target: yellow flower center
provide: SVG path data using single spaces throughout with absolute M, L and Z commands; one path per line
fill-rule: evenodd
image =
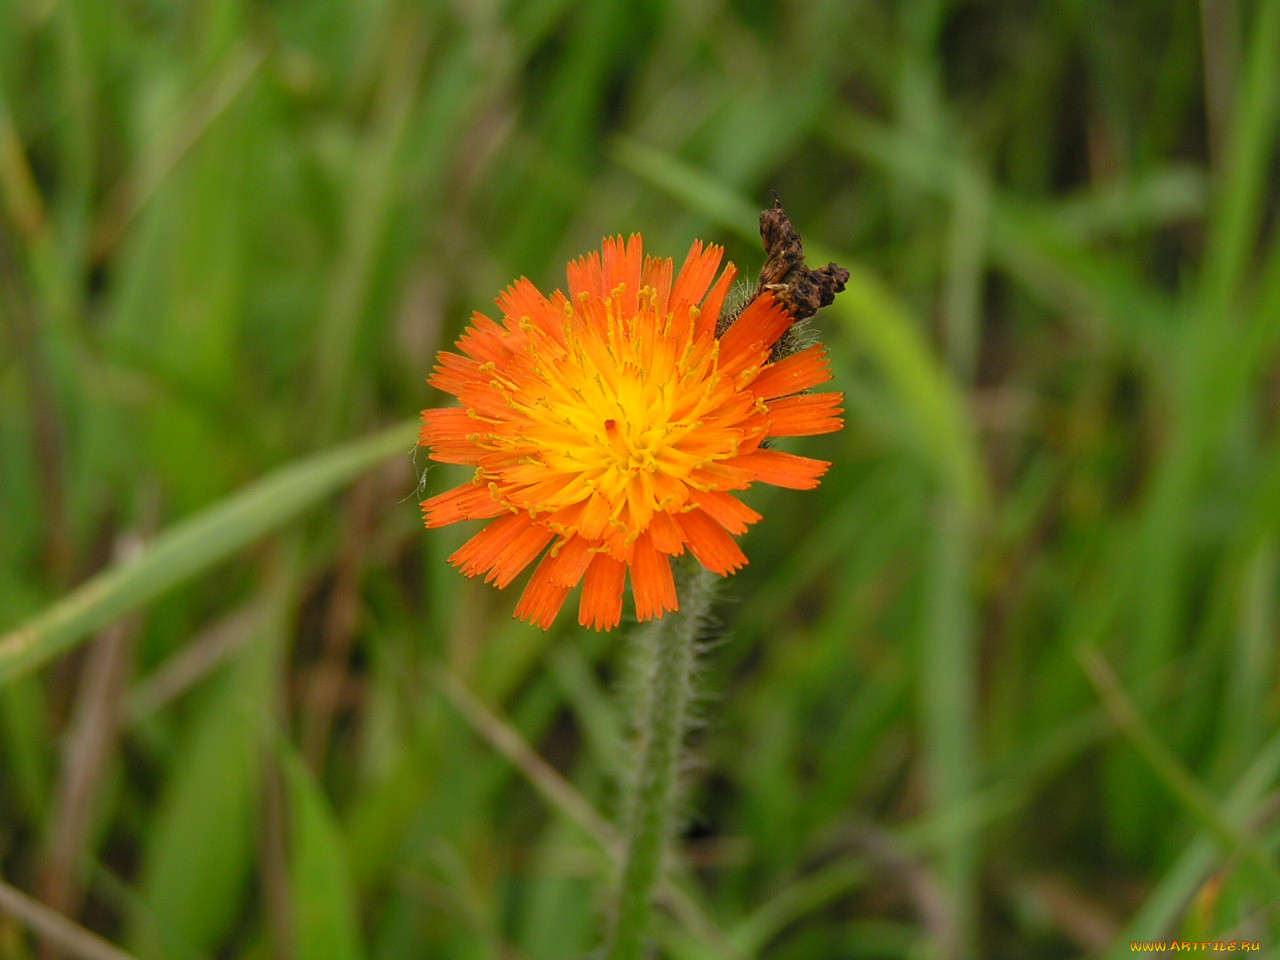
M 690 469 L 707 459 L 681 447 L 697 428 L 720 378 L 715 371 L 718 351 L 713 340 L 695 348 L 688 337 L 679 341 L 653 333 L 670 327 L 671 317 L 657 314 L 655 295 L 647 287 L 638 292 L 637 307 L 628 315 L 624 309 L 625 288 L 621 287 L 596 306 L 606 312 L 604 331 L 568 316 L 564 327 L 566 356 L 555 363 L 534 365 L 540 396 L 523 409 L 532 422 L 523 430 L 523 444 L 543 467 L 561 475 L 566 484 L 543 502 L 542 509 L 556 509 L 595 494 L 605 501 L 610 519 L 616 524 L 625 506 L 629 509 L 630 521 L 645 524 L 652 512 L 674 501 L 684 502 Z M 726 445 L 717 458 L 733 456 L 733 447 Z

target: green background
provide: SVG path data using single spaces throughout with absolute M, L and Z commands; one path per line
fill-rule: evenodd
M 612 874 L 607 832 L 627 754 L 624 635 L 581 632 L 567 613 L 548 634 L 509 619 L 517 594 L 466 581 L 444 559 L 477 525 L 423 532 L 416 503 L 459 479 L 410 452 L 434 354 L 514 276 L 560 286 L 565 262 L 615 233 L 643 232 L 648 250 L 681 258 L 694 236 L 721 243 L 748 277 L 762 261 L 755 218 L 776 189 L 817 263 L 833 258 L 853 271 L 848 291 L 811 328 L 829 344 L 849 426 L 784 447 L 835 462 L 818 491 L 752 490 L 763 519 L 742 541 L 751 565 L 723 585 L 685 797 L 681 866 L 654 937 L 676 960 L 1122 957 L 1136 938 L 1277 942 L 1280 759 L 1276 647 L 1280 552 L 1280 241 L 1276 240 L 1280 3 L 1273 0 L 722 2 L 311 2 L 0 0 L 0 632 L 0 763 L 0 958 L 42 957 L 25 891 L 137 958 L 558 960 L 591 954 Z

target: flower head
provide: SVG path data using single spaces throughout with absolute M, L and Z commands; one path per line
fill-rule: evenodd
M 771 349 L 795 319 L 767 289 L 755 297 L 719 338 L 717 320 L 736 270 L 729 263 L 716 279 L 723 250 L 695 242 L 677 275 L 669 258 L 643 257 L 641 237 L 605 239 L 603 249 L 568 264 L 568 295 L 558 290 L 546 298 L 525 278 L 512 285 L 496 301 L 504 316 L 501 324 L 478 312 L 457 344 L 459 353 L 441 352 L 430 384 L 458 398 L 462 406 L 425 410 L 420 440 L 435 461 L 474 466 L 473 480 L 422 503 L 427 528 L 472 518 L 493 520 L 449 558 L 465 573 L 505 587 L 541 556 L 514 614 L 548 628 L 574 586 L 583 583 L 578 620 L 597 629 L 610 629 L 620 622 L 625 578 L 630 575 L 637 619 L 645 620 L 679 608 L 669 558 L 688 551 L 708 569 L 726 576 L 748 562 L 734 539 L 761 516 L 733 494 L 757 481 L 800 490 L 815 487 L 829 463 L 765 448 L 770 437 L 821 434 L 841 429 L 841 394 L 804 392 L 830 379 L 825 349 L 817 344 L 770 363 Z

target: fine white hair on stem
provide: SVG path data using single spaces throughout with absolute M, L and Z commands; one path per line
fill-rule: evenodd
M 726 297 L 720 315 L 717 319 L 716 336 L 721 336 L 734 322 L 756 294 L 756 284 L 744 276 L 738 278 L 731 287 Z
M 697 658 L 702 648 L 701 638 L 714 597 L 713 575 L 690 555 L 680 557 L 673 572 L 681 602 L 680 609 L 645 624 L 632 634 L 631 693 L 634 710 L 635 765 L 628 771 L 622 817 L 628 846 L 606 947 L 607 960 L 641 960 L 644 954 L 654 890 L 663 882 L 671 838 L 680 814 L 679 786 L 685 766 L 690 704 L 696 697 Z

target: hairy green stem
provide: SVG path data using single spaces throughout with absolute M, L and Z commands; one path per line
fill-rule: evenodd
M 626 853 L 613 928 L 606 956 L 608 960 L 643 960 L 654 892 L 662 875 L 676 797 L 676 786 L 687 728 L 700 629 L 711 604 L 713 575 L 686 556 L 676 563 L 675 574 L 681 609 L 643 626 L 634 634 L 639 674 L 636 696 L 638 757 L 627 808 Z

